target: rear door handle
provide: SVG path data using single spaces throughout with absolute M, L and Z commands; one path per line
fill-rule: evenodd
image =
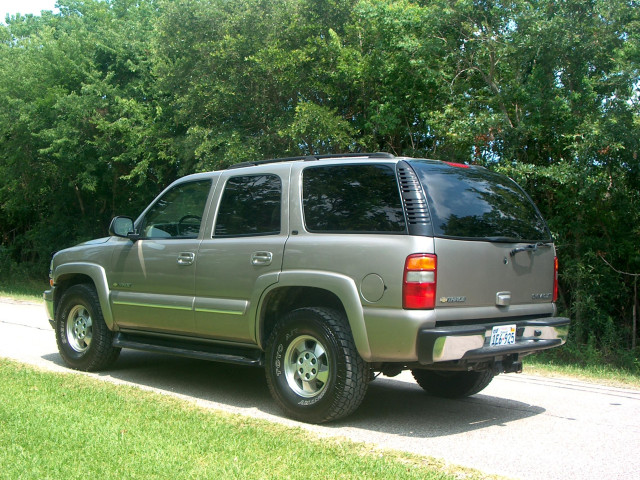
M 511 292 L 507 291 L 503 292 L 497 292 L 496 295 L 496 305 L 501 306 L 509 306 L 511 301 Z
M 195 259 L 195 253 L 191 252 L 182 252 L 178 254 L 177 263 L 180 265 L 185 265 L 183 266 L 191 265 L 194 263 Z
M 272 264 L 273 256 L 272 252 L 262 251 L 254 252 L 251 256 L 251 261 L 252 265 L 257 265 L 255 266 L 261 265 L 266 266 Z

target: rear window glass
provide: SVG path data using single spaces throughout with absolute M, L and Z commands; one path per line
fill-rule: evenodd
M 394 169 L 386 165 L 360 165 L 333 165 L 306 168 L 303 173 L 303 199 L 305 224 L 308 231 L 313 232 L 358 233 L 405 233 L 406 227 L 401 200 Z
M 486 239 L 496 241 L 550 241 L 550 234 L 545 222 L 529 198 L 517 184 L 507 177 L 481 168 L 466 168 L 451 166 L 445 163 L 424 161 L 412 161 L 411 164 L 419 177 L 427 195 L 431 213 L 435 235 L 445 237 Z

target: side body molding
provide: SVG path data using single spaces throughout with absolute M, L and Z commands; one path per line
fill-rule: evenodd
M 83 275 L 91 278 L 95 286 L 99 298 L 100 304 L 105 322 L 108 328 L 112 330 L 116 329 L 114 323 L 113 316 L 109 299 L 110 293 L 108 282 L 104 268 L 99 265 L 85 262 L 75 262 L 71 263 L 65 263 L 55 268 L 53 274 L 53 278 L 56 282 L 68 276 Z
M 261 298 L 261 302 L 257 310 L 259 312 L 263 311 L 263 303 L 268 294 L 276 289 L 290 287 L 307 287 L 326 290 L 336 295 L 344 307 L 357 349 L 360 355 L 365 361 L 369 361 L 372 357 L 369 341 L 365 324 L 363 309 L 356 284 L 352 279 L 346 276 L 329 272 L 298 270 L 288 270 L 280 273 L 279 281 L 265 290 Z M 255 327 L 260 328 L 259 322 Z M 256 338 L 260 338 L 259 331 Z

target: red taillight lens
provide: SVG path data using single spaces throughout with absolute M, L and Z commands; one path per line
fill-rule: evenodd
M 556 302 L 558 298 L 558 258 L 554 256 L 554 273 L 553 294 L 553 302 Z
M 436 255 L 428 254 L 415 254 L 407 257 L 405 264 L 403 280 L 403 308 L 408 309 L 431 309 L 435 308 L 436 288 L 437 260 Z

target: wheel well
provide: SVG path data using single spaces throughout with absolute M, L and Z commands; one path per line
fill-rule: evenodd
M 82 274 L 75 274 L 71 275 L 66 275 L 61 277 L 56 280 L 54 295 L 54 312 L 56 312 L 61 298 L 65 291 L 69 288 L 75 285 L 82 284 L 89 284 L 95 286 L 94 282 L 92 278 L 86 275 Z
M 264 302 L 261 313 L 260 344 L 264 346 L 277 322 L 281 317 L 294 310 L 306 307 L 328 307 L 340 312 L 346 317 L 346 311 L 340 299 L 333 293 L 327 290 L 311 287 L 283 287 L 270 292 Z

